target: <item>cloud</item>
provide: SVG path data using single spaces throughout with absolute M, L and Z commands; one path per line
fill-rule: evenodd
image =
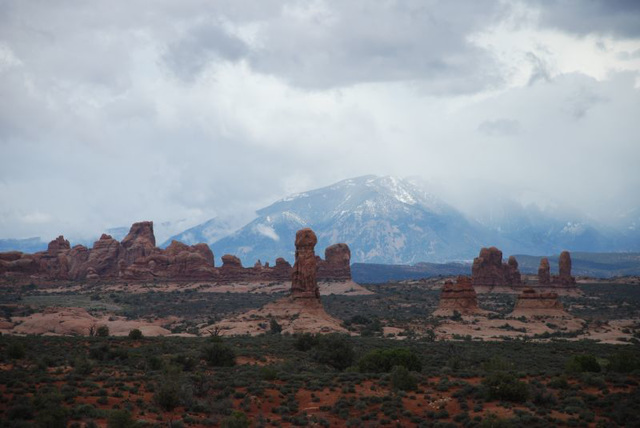
M 521 128 L 520 124 L 517 120 L 505 119 L 496 119 L 494 120 L 488 120 L 481 123 L 478 127 L 478 131 L 490 136 L 509 136 L 516 135 L 521 132 Z
M 156 1 L 152 9 L 143 1 L 92 3 L 73 1 L 55 4 L 15 1 L 0 2 L 0 201 L 0 237 L 94 236 L 107 228 L 144 220 L 179 222 L 186 228 L 213 217 L 252 218 L 253 211 L 292 193 L 328 185 L 345 178 L 369 174 L 414 175 L 437 182 L 464 208 L 499 187 L 511 194 L 529 190 L 603 216 L 640 206 L 637 141 L 640 62 L 638 41 L 630 31 L 605 37 L 599 29 L 610 25 L 592 16 L 594 30 L 585 35 L 545 21 L 544 12 L 557 6 L 549 3 L 411 1 L 407 2 L 251 1 L 190 2 Z M 22 220 L 31 213 L 47 213 L 47 222 L 26 223 Z

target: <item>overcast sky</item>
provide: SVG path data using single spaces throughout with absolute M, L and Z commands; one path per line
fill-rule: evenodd
M 137 220 L 178 221 L 189 226 L 215 216 L 245 215 L 288 194 L 326 185 L 342 179 L 368 174 L 423 177 L 464 208 L 465 202 L 496 192 L 536 195 L 532 199 L 560 201 L 605 222 L 640 203 L 640 2 L 635 0 L 481 1 L 369 1 L 346 0 L 324 1 L 160 1 L 72 1 L 0 0 L 0 238 L 92 236 L 108 227 L 125 226 Z

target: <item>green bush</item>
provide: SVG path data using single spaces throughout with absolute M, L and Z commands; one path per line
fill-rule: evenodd
M 143 338 L 143 334 L 142 334 L 141 330 L 137 329 L 133 329 L 129 332 L 128 337 L 131 339 L 135 340 L 139 340 Z
M 319 337 L 320 336 L 308 333 L 303 334 L 298 336 L 294 342 L 294 346 L 297 350 L 305 352 L 315 347 L 319 344 Z
M 409 370 L 418 372 L 422 370 L 422 363 L 416 354 L 412 350 L 401 348 L 396 349 L 389 349 L 375 350 L 368 353 L 358 361 L 358 368 L 360 372 L 371 373 L 390 372 L 396 366 L 401 366 Z
M 528 386 L 525 382 L 520 381 L 512 374 L 502 372 L 498 372 L 490 375 L 483 380 L 483 386 L 484 386 L 487 399 L 492 400 L 500 400 L 516 402 L 522 402 L 526 401 L 529 395 Z
M 133 420 L 131 413 L 125 410 L 118 410 L 111 412 L 107 422 L 107 428 L 132 428 L 138 425 L 135 420 Z
M 209 366 L 218 367 L 230 367 L 235 365 L 236 355 L 234 350 L 228 346 L 221 343 L 213 343 L 204 348 L 202 356 Z
M 282 331 L 282 326 L 274 319 L 276 318 L 271 318 L 270 323 L 270 333 L 273 334 L 280 334 Z
M 315 348 L 313 358 L 318 362 L 332 367 L 338 370 L 344 370 L 352 364 L 355 358 L 355 353 L 351 343 L 346 335 L 336 334 L 330 334 L 325 336 L 320 336 L 318 345 Z
M 108 326 L 104 325 L 100 325 L 102 326 L 97 327 L 96 332 L 96 336 L 101 337 L 108 337 L 110 332 Z
M 570 358 L 567 362 L 565 367 L 567 371 L 571 373 L 594 372 L 600 372 L 601 368 L 594 355 L 587 354 L 583 355 L 575 355 Z
M 7 348 L 7 354 L 10 359 L 21 359 L 25 357 L 26 353 L 25 348 L 23 344 L 14 342 L 10 344 Z
M 640 370 L 640 354 L 632 352 L 627 350 L 623 350 L 613 355 L 609 359 L 608 371 L 623 373 L 629 373 L 635 370 Z
M 231 415 L 225 418 L 221 422 L 221 428 L 248 428 L 251 423 L 247 416 L 242 412 L 238 411 L 234 411 Z
M 407 368 L 403 366 L 394 366 L 391 371 L 391 381 L 393 388 L 405 391 L 411 390 L 415 390 L 417 387 L 417 381 L 415 377 L 411 375 L 411 374 Z

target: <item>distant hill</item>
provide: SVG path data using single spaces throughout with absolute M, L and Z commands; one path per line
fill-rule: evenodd
M 471 275 L 471 263 L 418 263 L 414 265 L 402 265 L 355 263 L 352 266 L 352 276 L 357 283 L 376 283 L 426 278 L 437 276 Z M 640 253 L 598 253 L 576 252 L 571 254 L 572 262 L 572 272 L 574 276 L 586 276 L 598 278 L 608 278 L 618 276 L 640 276 Z M 540 260 L 543 256 L 515 255 L 521 272 L 527 274 L 537 274 Z M 552 274 L 558 274 L 558 261 L 559 255 L 548 256 Z
M 581 276 L 587 276 L 599 278 L 605 278 L 617 276 L 640 276 L 640 253 L 605 253 L 571 252 L 572 264 L 572 271 L 574 275 Z M 542 256 L 516 255 L 521 272 L 528 273 L 537 274 L 538 267 Z M 552 273 L 558 272 L 558 259 L 559 255 L 548 256 Z
M 470 275 L 471 265 L 458 263 L 445 263 L 441 264 L 433 263 L 419 263 L 415 265 L 393 265 L 360 263 L 355 263 L 351 265 L 352 275 L 355 282 L 364 284 L 417 279 L 439 276 Z
M 44 242 L 38 237 L 32 237 L 34 238 L 18 239 L 0 239 L 0 252 L 17 251 L 25 253 L 33 253 L 47 249 L 48 243 Z

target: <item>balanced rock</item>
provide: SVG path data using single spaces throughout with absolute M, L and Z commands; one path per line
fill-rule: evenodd
M 314 250 L 317 240 L 315 233 L 309 228 L 300 229 L 296 234 L 295 247 L 296 247 L 295 256 L 295 262 L 293 267 L 291 293 L 294 298 L 312 298 L 319 299 L 320 296 L 317 281 L 317 261 Z
M 550 284 L 551 280 L 550 271 L 550 267 L 548 258 L 544 257 L 540 260 L 540 264 L 538 270 L 538 281 L 539 285 L 546 285 Z
M 437 310 L 434 313 L 435 316 L 450 316 L 457 312 L 464 315 L 472 314 L 481 312 L 478 307 L 477 302 L 477 295 L 472 285 L 471 280 L 468 276 L 458 276 L 455 284 L 451 281 L 446 281 L 442 289 Z

